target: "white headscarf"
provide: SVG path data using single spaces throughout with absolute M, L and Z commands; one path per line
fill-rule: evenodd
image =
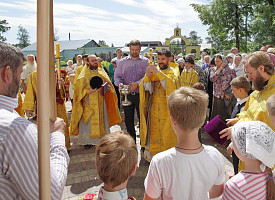
M 261 166 L 261 170 L 265 172 L 265 166 L 272 168 L 275 164 L 275 134 L 273 130 L 269 126 L 264 123 L 260 121 L 248 121 L 246 122 L 240 122 L 233 126 L 232 131 L 232 137 L 235 144 L 240 153 L 247 158 L 260 160 L 263 164 Z

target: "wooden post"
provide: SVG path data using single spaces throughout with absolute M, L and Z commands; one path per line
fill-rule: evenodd
M 50 99 L 49 97 L 50 93 L 49 82 L 49 72 L 50 60 L 49 62 L 50 54 L 50 50 L 49 46 L 50 40 L 49 32 L 50 28 L 50 13 L 51 7 L 50 0 L 38 0 L 37 3 L 37 67 L 37 99 L 38 133 L 38 147 L 39 181 L 39 200 L 47 200 L 51 199 L 51 193 L 50 170 L 50 154 L 49 147 L 50 149 L 49 135 L 50 129 L 49 125 L 50 113 L 49 103 Z

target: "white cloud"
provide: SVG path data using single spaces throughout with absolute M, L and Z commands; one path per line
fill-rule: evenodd
M 128 9 L 123 12 L 118 12 L 109 5 L 105 8 L 84 5 L 80 3 L 72 3 L 68 2 L 64 3 L 54 3 L 54 25 L 58 30 L 58 35 L 61 41 L 68 39 L 68 33 L 71 32 L 71 39 L 93 39 L 98 42 L 98 40 L 105 40 L 110 46 L 112 42 L 116 46 L 122 46 L 126 43 L 135 38 L 145 41 L 148 40 L 159 40 L 164 43 L 166 37 L 173 35 L 173 30 L 178 23 L 183 35 L 188 35 L 192 29 L 200 33 L 206 30 L 201 28 L 202 27 L 197 15 L 189 4 L 196 2 L 192 0 L 177 1 L 179 0 L 160 0 L 156 1 L 152 0 L 144 0 L 140 1 L 128 0 L 110 0 L 109 4 L 113 2 L 121 3 L 126 6 L 133 6 L 133 8 L 137 8 L 138 12 L 131 11 L 130 15 Z M 0 3 L 0 7 L 8 8 L 9 12 L 16 12 L 18 8 L 22 14 L 11 17 L 7 13 L 2 13 L 1 19 L 7 19 L 10 26 L 17 26 L 21 23 L 23 27 L 30 27 L 31 42 L 35 42 L 36 34 L 36 1 L 32 0 L 26 0 L 26 2 L 20 1 L 13 3 Z M 22 8 L 29 11 L 22 11 Z M 199 24 L 195 28 L 194 24 Z

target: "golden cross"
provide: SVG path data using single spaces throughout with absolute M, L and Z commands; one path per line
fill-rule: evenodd
M 154 50 L 151 48 L 147 51 L 149 52 L 145 52 L 144 55 L 145 57 L 149 57 L 149 63 L 150 65 L 154 65 L 154 57 L 158 56 L 157 55 L 157 53 L 153 53 Z

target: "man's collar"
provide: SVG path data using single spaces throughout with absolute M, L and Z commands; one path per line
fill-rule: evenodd
M 129 55 L 125 58 L 128 59 L 132 59 L 133 60 L 131 56 L 132 55 Z M 139 59 L 142 59 L 142 57 L 139 53 L 139 57 L 135 60 Z

